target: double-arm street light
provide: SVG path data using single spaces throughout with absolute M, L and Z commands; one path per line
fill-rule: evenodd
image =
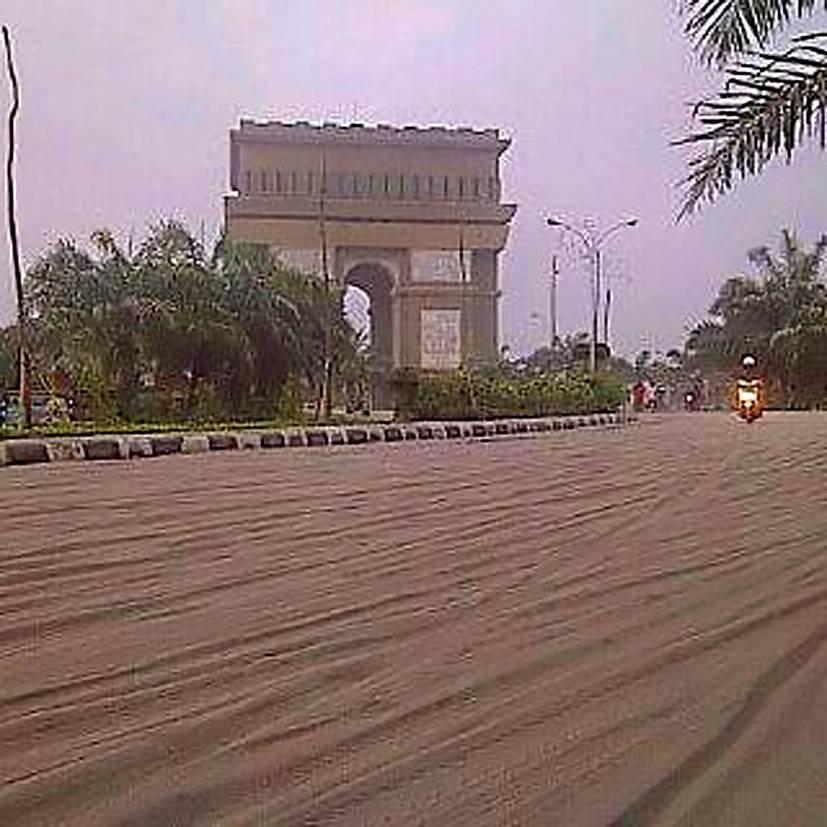
M 581 241 L 593 265 L 592 282 L 592 328 L 590 354 L 590 371 L 595 374 L 597 367 L 597 349 L 599 333 L 599 314 L 602 273 L 602 245 L 610 236 L 622 229 L 634 227 L 638 222 L 637 218 L 623 220 L 613 225 L 601 233 L 595 233 L 586 228 L 581 229 L 559 218 L 549 217 L 546 222 L 548 226 L 557 227 L 572 233 Z

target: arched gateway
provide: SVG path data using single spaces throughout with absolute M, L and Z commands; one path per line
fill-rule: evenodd
M 225 198 L 225 223 L 230 238 L 271 245 L 288 265 L 320 275 L 324 242 L 333 284 L 357 286 L 369 296 L 371 307 L 371 340 L 376 368 L 375 387 L 378 405 L 388 404 L 387 378 L 393 368 L 409 366 L 440 369 L 495 361 L 498 353 L 498 255 L 504 247 L 516 206 L 500 203 L 499 159 L 510 143 L 495 130 L 347 126 L 243 121 L 231 134 L 231 194 Z

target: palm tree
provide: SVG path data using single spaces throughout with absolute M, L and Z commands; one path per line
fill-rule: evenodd
M 138 371 L 138 338 L 140 329 L 127 261 L 108 233 L 93 235 L 93 251 L 80 250 L 72 241 L 61 240 L 40 257 L 29 270 L 26 287 L 33 351 L 42 375 L 71 365 L 75 374 L 82 375 L 94 385 L 99 415 L 128 415 L 137 391 Z
M 747 256 L 758 271 L 757 278 L 733 277 L 724 283 L 710 309 L 711 318 L 692 329 L 685 347 L 692 363 L 706 371 L 733 371 L 744 352 L 752 352 L 764 366 L 779 395 L 790 404 L 818 402 L 825 396 L 825 366 L 827 362 L 827 288 L 820 277 L 821 264 L 827 255 L 827 236 L 822 236 L 811 249 L 804 249 L 793 232 L 783 231 L 779 253 L 774 253 L 767 247 L 754 248 Z
M 302 362 L 301 322 L 299 309 L 285 294 L 282 284 L 283 271 L 276 257 L 266 245 L 234 242 L 222 237 L 216 246 L 212 262 L 214 278 L 220 283 L 223 299 L 239 330 L 246 340 L 252 372 L 252 393 L 256 399 L 263 402 L 278 397 L 292 372 L 301 368 Z
M 827 31 L 816 31 L 790 38 L 786 48 L 768 50 L 768 46 L 797 20 L 827 7 L 827 0 L 682 0 L 686 31 L 704 63 L 725 70 L 725 86 L 715 99 L 700 102 L 694 110 L 698 129 L 675 143 L 701 148 L 689 162 L 689 173 L 682 183 L 687 187 L 679 219 L 733 187 L 735 179 L 760 173 L 767 163 L 780 154 L 790 161 L 796 148 L 806 139 L 814 139 L 823 150 L 827 144 Z
M 765 302 L 770 324 L 776 329 L 798 323 L 803 318 L 808 316 L 813 305 L 822 305 L 827 297 L 824 284 L 820 280 L 820 271 L 827 249 L 827 235 L 821 235 L 811 250 L 803 249 L 797 236 L 788 230 L 783 230 L 779 256 L 774 255 L 768 247 L 762 246 L 749 251 L 748 258 L 764 278 Z
M 120 418 L 262 416 L 295 412 L 304 390 L 320 394 L 323 386 L 325 318 L 332 317 L 333 370 L 347 383 L 364 382 L 365 358 L 363 344 L 345 319 L 341 290 L 331 296 L 329 312 L 321 282 L 313 276 L 285 269 L 266 246 L 235 243 L 222 238 L 210 256 L 193 234 L 177 221 L 164 221 L 152 227 L 135 251 L 122 249 L 108 230 L 95 233 L 87 247 L 63 239 L 46 250 L 31 266 L 26 283 L 32 350 L 39 363 L 39 376 L 66 376 L 69 391 L 85 414 L 96 419 Z M 0 330 L 0 383 L 7 383 L 2 342 L 15 332 Z

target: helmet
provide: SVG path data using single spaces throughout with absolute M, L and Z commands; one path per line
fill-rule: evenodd
M 751 355 L 745 355 L 742 359 L 741 365 L 745 368 L 752 368 L 756 366 L 756 362 L 755 358 Z

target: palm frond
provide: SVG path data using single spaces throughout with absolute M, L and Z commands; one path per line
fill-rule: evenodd
M 722 66 L 733 58 L 746 52 L 750 49 L 764 47 L 778 30 L 790 22 L 793 17 L 801 17 L 819 8 L 827 10 L 827 0 L 683 0 L 681 8 L 686 19 L 685 31 L 705 64 Z
M 789 162 L 796 148 L 806 139 L 815 137 L 822 150 L 827 146 L 827 49 L 815 44 L 816 40 L 810 35 L 782 54 L 756 53 L 742 59 L 729 71 L 726 86 L 715 100 L 701 102 L 695 107 L 696 131 L 677 141 L 675 145 L 700 145 L 705 148 L 689 161 L 689 174 L 680 183 L 687 188 L 678 221 L 693 212 L 704 201 L 710 201 L 733 186 L 735 179 L 757 174 L 777 155 L 784 155 Z M 820 38 L 827 44 L 827 33 L 821 33 Z

